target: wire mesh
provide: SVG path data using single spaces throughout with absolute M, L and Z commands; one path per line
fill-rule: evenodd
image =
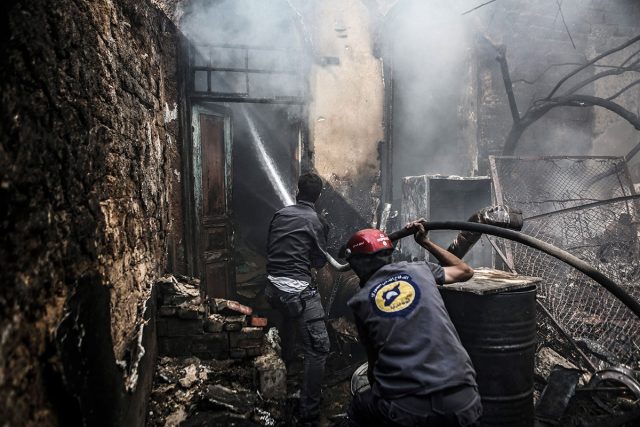
M 493 157 L 491 163 L 497 202 L 520 208 L 526 219 L 522 232 L 561 248 L 586 261 L 613 280 L 635 298 L 640 300 L 640 269 L 637 224 L 640 199 L 636 198 L 627 170 L 621 158 L 581 158 L 556 157 L 534 158 Z M 621 363 L 636 365 L 640 362 L 640 320 L 614 296 L 593 280 L 562 262 L 528 246 L 504 242 L 505 250 L 517 273 L 544 278 L 538 290 L 539 299 L 555 319 L 596 362 Z

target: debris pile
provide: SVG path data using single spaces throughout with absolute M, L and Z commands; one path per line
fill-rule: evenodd
M 640 379 L 639 372 L 620 366 L 615 366 L 592 373 L 548 347 L 544 346 L 537 351 L 535 361 L 535 381 L 536 421 L 541 425 L 591 426 L 635 426 L 640 418 Z
M 294 416 L 299 399 L 299 380 L 291 376 L 287 378 L 283 363 L 274 348 L 275 344 L 271 339 L 277 337 L 277 331 L 272 327 L 267 334 L 267 343 L 263 355 L 253 359 L 202 360 L 197 358 L 160 357 L 156 366 L 153 386 L 148 407 L 146 426 L 160 427 L 213 425 L 220 426 L 271 426 L 296 425 Z M 350 367 L 343 375 L 328 374 L 323 384 L 323 397 L 321 409 L 324 426 L 339 426 L 344 420 L 344 415 L 350 399 L 348 379 L 354 368 Z M 328 370 L 336 374 L 343 365 L 341 359 L 330 357 Z M 281 383 L 288 380 L 290 384 Z
M 346 317 L 342 316 L 334 319 L 329 319 L 327 323 L 328 331 L 332 345 L 332 349 L 344 357 L 352 358 L 358 361 L 365 358 L 364 347 L 360 344 L 356 327 L 354 322 Z
M 267 330 L 268 319 L 254 315 L 252 308 L 231 300 L 202 298 L 198 279 L 168 275 L 158 282 L 158 309 L 156 322 L 160 357 L 157 364 L 147 417 L 147 426 L 231 425 L 248 426 L 274 426 L 277 420 L 286 419 L 287 397 L 286 368 L 279 355 L 278 336 L 276 329 Z
M 161 357 L 158 362 L 148 408 L 146 425 L 170 427 L 177 426 L 217 425 L 256 426 L 274 426 L 278 420 L 286 419 L 287 402 L 284 398 L 278 399 L 270 398 L 261 393 L 257 381 L 259 377 L 257 370 L 252 369 L 252 365 L 240 360 L 201 360 L 195 357 L 183 358 Z
M 158 282 L 158 307 L 157 329 L 159 352 L 161 356 L 184 357 L 193 356 L 203 359 L 240 359 L 262 356 L 265 342 L 265 329 L 268 323 L 266 318 L 254 316 L 251 308 L 234 301 L 223 299 L 211 299 L 205 300 L 201 297 L 198 280 L 179 276 L 166 276 Z
M 295 425 L 296 408 L 298 404 L 301 373 L 295 369 L 288 374 L 284 363 L 280 357 L 280 339 L 276 327 L 267 328 L 267 318 L 256 316 L 252 308 L 232 300 L 202 298 L 198 279 L 167 275 L 157 283 L 158 298 L 157 323 L 159 354 L 147 415 L 146 426 L 178 426 L 213 425 L 258 426 Z M 332 352 L 327 362 L 327 372 L 323 382 L 322 416 L 324 425 L 341 425 L 349 400 L 349 377 L 365 356 L 358 346 L 354 325 L 344 317 L 330 321 L 334 348 L 344 350 Z M 338 336 L 342 337 L 340 345 L 335 341 Z

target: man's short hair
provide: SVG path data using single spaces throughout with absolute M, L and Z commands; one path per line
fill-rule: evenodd
M 314 203 L 316 202 L 323 188 L 323 183 L 321 177 L 314 173 L 305 173 L 300 176 L 298 182 L 298 199 Z

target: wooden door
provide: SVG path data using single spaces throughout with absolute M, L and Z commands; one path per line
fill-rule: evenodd
M 196 225 L 197 269 L 203 291 L 207 296 L 219 298 L 232 298 L 234 294 L 233 231 L 231 221 L 231 128 L 230 111 L 222 107 L 210 106 L 193 106 L 192 111 L 193 147 L 193 173 Z

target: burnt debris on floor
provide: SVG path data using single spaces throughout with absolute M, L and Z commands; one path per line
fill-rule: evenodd
M 157 330 L 159 349 L 159 358 L 148 412 L 147 425 L 154 426 L 200 425 L 204 423 L 220 425 L 275 425 L 275 420 L 285 418 L 286 405 L 281 403 L 286 397 L 286 369 L 278 354 L 278 338 L 276 329 L 267 330 L 268 323 L 266 318 L 255 316 L 251 308 L 231 300 L 202 298 L 198 279 L 182 277 L 166 276 L 158 282 L 158 303 Z
M 638 409 L 640 402 L 640 367 L 636 366 L 632 369 L 620 365 L 610 364 L 608 368 L 598 370 L 593 368 L 581 350 L 569 339 L 543 314 L 538 314 L 538 345 L 535 358 L 534 383 L 534 399 L 536 403 L 536 420 L 540 426 L 555 425 L 578 427 L 597 426 L 636 426 L 640 416 Z M 606 351 L 597 347 L 584 351 L 589 354 Z
M 294 425 L 301 371 L 297 370 L 288 373 L 280 356 L 280 339 L 276 328 L 269 328 L 268 319 L 255 315 L 252 308 L 233 300 L 201 298 L 198 279 L 168 275 L 157 282 L 158 292 L 157 329 L 159 354 L 148 410 L 146 426 L 230 425 L 258 426 Z M 324 382 L 323 418 L 326 425 L 340 425 L 349 400 L 349 381 L 354 370 L 362 361 L 362 351 L 358 351 L 354 325 L 343 318 L 329 321 L 336 346 L 342 350 L 333 353 L 328 362 L 329 369 Z
M 193 357 L 183 358 L 161 357 L 158 361 L 148 409 L 146 426 L 211 425 L 224 425 L 275 426 L 277 421 L 285 418 L 286 405 L 283 399 L 266 398 L 259 393 L 255 370 L 248 364 L 231 359 L 221 360 L 204 360 Z
M 290 387 L 293 391 L 286 395 L 269 398 L 260 393 L 256 361 L 247 363 L 236 360 L 206 360 L 193 357 L 185 358 L 160 357 L 157 364 L 153 388 L 150 397 L 146 422 L 146 426 L 163 427 L 208 425 L 231 426 L 282 426 L 295 425 L 295 411 L 298 396 L 294 378 L 290 380 Z M 350 397 L 349 381 L 344 379 L 351 376 L 351 372 L 345 372 L 337 382 L 326 382 L 323 390 L 322 421 L 324 426 L 341 426 Z
M 267 318 L 257 316 L 251 307 L 231 300 L 201 298 L 198 280 L 181 276 L 166 276 L 157 283 L 158 305 L 157 311 L 159 355 L 149 404 L 146 425 L 151 426 L 186 426 L 207 424 L 247 426 L 294 426 L 301 374 L 295 367 L 289 375 L 279 355 L 280 349 L 277 328 L 269 326 Z M 616 366 L 595 372 L 584 352 L 591 354 L 595 349 L 582 351 L 546 317 L 538 312 L 537 343 L 533 367 L 533 401 L 537 426 L 558 425 L 578 427 L 602 425 L 631 426 L 636 422 L 640 390 L 638 371 Z M 354 383 L 360 390 L 367 381 L 361 366 L 366 358 L 357 338 L 355 326 L 349 316 L 331 317 L 327 321 L 332 350 L 323 383 L 322 426 L 343 426 Z M 498 287 L 530 286 L 526 280 L 505 272 L 477 270 L 475 280 L 475 292 L 497 292 Z M 263 308 L 265 303 L 255 296 L 249 299 L 242 301 Z M 479 376 L 486 369 L 502 369 L 477 365 Z M 466 325 L 458 325 L 464 341 Z M 350 275 L 335 282 L 348 284 Z M 449 310 L 456 311 L 455 301 Z M 507 368 L 505 379 L 510 376 Z

